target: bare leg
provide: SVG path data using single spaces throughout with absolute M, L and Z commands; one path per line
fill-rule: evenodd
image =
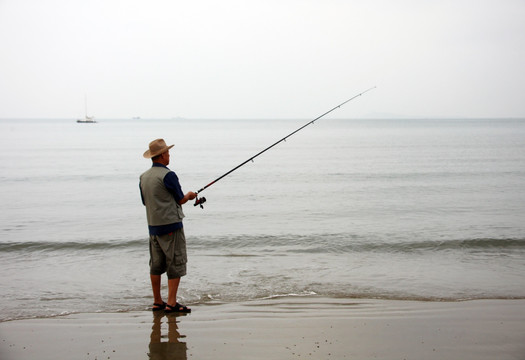
M 191 309 L 177 303 L 177 293 L 180 282 L 180 278 L 175 278 L 173 279 L 168 279 L 168 291 L 169 289 L 168 298 L 166 312 L 174 312 L 172 311 L 180 312 L 184 312 L 188 313 L 191 312 Z
M 172 306 L 175 306 L 177 302 L 177 293 L 180 281 L 180 278 L 176 278 L 172 279 L 168 279 L 168 299 L 167 303 Z
M 150 274 L 151 283 L 153 292 L 154 299 L 154 303 L 159 304 L 163 304 L 163 302 L 161 294 L 161 275 L 152 275 Z

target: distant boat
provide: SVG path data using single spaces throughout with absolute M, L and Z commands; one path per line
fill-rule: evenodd
M 97 121 L 93 119 L 95 118 L 93 117 L 84 116 L 86 117 L 83 119 L 77 119 L 77 123 L 97 123 Z
M 95 121 L 93 116 L 89 117 L 87 114 L 87 97 L 85 97 L 85 118 L 83 119 L 77 119 L 77 123 L 95 123 L 98 121 Z

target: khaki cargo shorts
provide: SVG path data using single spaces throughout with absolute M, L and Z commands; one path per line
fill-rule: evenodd
M 150 275 L 161 275 L 166 272 L 169 279 L 179 278 L 186 275 L 186 266 L 187 260 L 186 241 L 183 227 L 171 233 L 163 235 L 150 235 L 149 249 L 150 251 Z

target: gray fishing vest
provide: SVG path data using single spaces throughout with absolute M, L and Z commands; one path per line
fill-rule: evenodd
M 146 209 L 148 225 L 155 226 L 166 225 L 181 222 L 185 215 L 184 214 L 181 206 L 175 200 L 172 194 L 166 188 L 163 181 L 164 177 L 170 170 L 164 167 L 152 167 L 142 174 L 140 178 L 141 189 Z

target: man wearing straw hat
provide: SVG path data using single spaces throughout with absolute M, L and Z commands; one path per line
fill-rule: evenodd
M 139 184 L 142 201 L 145 205 L 150 237 L 150 276 L 154 299 L 153 311 L 165 310 L 167 312 L 191 312 L 191 310 L 177 302 L 177 294 L 180 278 L 186 274 L 186 265 L 187 261 L 186 244 L 182 221 L 184 215 L 181 205 L 198 196 L 193 192 L 183 193 L 177 175 L 166 167 L 170 161 L 169 151 L 174 145 L 167 146 L 163 139 L 157 139 L 149 143 L 149 149 L 143 154 L 144 158 L 151 158 L 153 163 L 151 168 L 141 175 Z M 166 271 L 168 278 L 168 300 L 164 302 L 161 295 L 161 275 Z

